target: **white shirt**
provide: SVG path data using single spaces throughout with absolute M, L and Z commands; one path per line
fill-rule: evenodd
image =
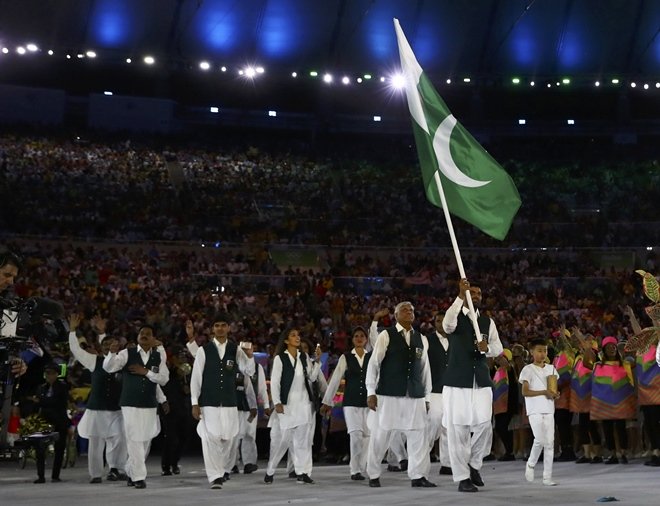
M 367 395 L 376 395 L 376 390 L 378 385 L 380 373 L 380 367 L 389 346 L 389 334 L 386 329 L 378 335 L 367 370 L 366 381 Z M 421 338 L 423 345 L 423 352 L 421 357 L 422 367 L 422 375 L 421 379 L 424 386 L 424 394 L 427 401 L 430 400 L 430 394 L 432 389 L 431 374 L 428 359 L 428 342 L 426 337 L 421 334 Z M 411 331 L 406 331 L 398 322 L 395 327 L 398 333 L 402 333 L 407 344 L 410 345 L 410 339 Z
M 147 363 L 151 353 L 159 353 L 160 357 L 160 362 L 157 373 L 151 370 L 146 373 L 146 378 L 152 382 L 157 384 L 163 386 L 169 381 L 169 371 L 166 365 L 166 353 L 162 346 L 145 351 L 142 347 L 138 345 L 137 349 L 143 365 Z M 104 358 L 103 367 L 108 373 L 118 372 L 126 366 L 128 358 L 128 350 L 125 349 L 116 354 L 111 352 Z
M 284 412 L 276 414 L 281 428 L 284 430 L 312 422 L 312 405 L 304 383 L 304 375 L 302 363 L 300 359 L 301 352 L 298 351 L 296 357 L 292 356 L 287 349 L 285 356 L 294 367 L 294 378 L 288 396 L 286 403 L 283 407 Z M 271 393 L 273 405 L 282 404 L 281 393 L 281 384 L 283 365 L 279 354 L 274 357 L 271 375 Z M 308 375 L 312 382 L 310 363 L 308 359 Z
M 338 389 L 347 369 L 347 361 L 345 356 L 343 353 L 339 359 L 326 390 L 322 403 L 329 406 L 334 406 L 334 397 Z M 361 356 L 358 355 L 355 349 L 351 349 L 351 353 L 357 360 L 361 368 L 363 367 L 366 352 Z
M 537 391 L 547 390 L 547 378 L 551 376 L 559 377 L 555 367 L 550 364 L 544 364 L 543 368 L 532 364 L 527 364 L 521 371 L 519 377 L 519 383 L 523 385 L 526 381 L 530 390 Z M 528 415 L 539 414 L 552 414 L 555 410 L 555 406 L 554 399 L 549 399 L 544 395 L 536 396 L 525 396 L 526 411 Z
M 443 330 L 449 335 L 453 333 L 456 329 L 458 320 L 458 316 L 460 312 L 469 317 L 469 309 L 464 306 L 464 301 L 458 296 L 446 312 L 443 321 Z M 484 354 L 488 357 L 498 357 L 503 351 L 503 347 L 499 337 L 499 333 L 494 322 L 491 317 L 488 332 L 488 351 Z M 479 316 L 479 311 L 475 309 L 477 317 Z

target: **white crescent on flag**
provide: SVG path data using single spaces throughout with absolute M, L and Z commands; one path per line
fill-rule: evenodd
M 436 158 L 438 162 L 438 166 L 443 175 L 456 184 L 461 186 L 473 188 L 484 186 L 492 181 L 481 181 L 471 178 L 461 171 L 455 163 L 451 155 L 450 148 L 451 135 L 457 122 L 454 116 L 450 113 L 441 123 L 437 129 L 433 141 L 433 147 Z

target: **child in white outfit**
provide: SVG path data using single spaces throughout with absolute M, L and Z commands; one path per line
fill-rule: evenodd
M 534 442 L 526 465 L 525 478 L 530 482 L 534 480 L 534 468 L 543 450 L 544 456 L 543 485 L 550 486 L 557 485 L 552 479 L 552 470 L 554 454 L 554 414 L 555 410 L 554 401 L 559 395 L 557 391 L 548 389 L 548 376 L 554 376 L 558 378 L 558 373 L 553 365 L 546 363 L 547 353 L 547 343 L 541 339 L 535 339 L 530 342 L 530 348 L 534 361 L 523 368 L 519 376 L 519 381 L 522 385 L 522 393 L 525 398 L 526 409 L 534 437 Z

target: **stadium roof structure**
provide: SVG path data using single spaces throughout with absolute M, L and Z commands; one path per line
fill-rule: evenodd
M 587 117 L 596 118 L 611 115 L 621 93 L 628 94 L 636 117 L 657 119 L 660 90 L 660 1 L 654 0 L 68 0 L 25 0 L 0 3 L 0 81 L 4 83 L 61 88 L 72 94 L 109 91 L 122 94 L 167 97 L 184 104 L 217 104 L 223 107 L 259 107 L 305 113 L 332 110 L 336 114 L 388 112 L 405 115 L 404 101 L 392 87 L 399 63 L 392 18 L 398 18 L 420 62 L 440 92 L 466 111 L 483 102 L 486 117 L 518 117 L 520 106 L 553 115 L 559 104 Z

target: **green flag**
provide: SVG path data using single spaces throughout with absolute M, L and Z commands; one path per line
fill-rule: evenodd
M 500 240 L 505 238 L 521 202 L 516 186 L 510 177 L 504 170 L 454 117 L 425 74 L 416 59 L 396 18 L 394 21 L 409 108 L 413 121 L 414 132 L 426 195 L 433 205 L 442 206 L 434 174 L 439 174 L 449 211 L 480 229 L 485 233 Z

